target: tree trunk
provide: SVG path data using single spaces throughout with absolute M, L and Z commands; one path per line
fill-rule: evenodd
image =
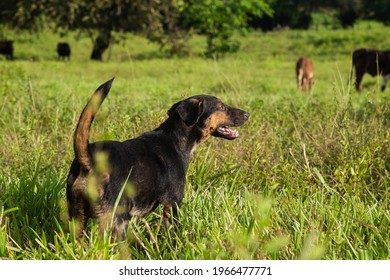
M 101 32 L 95 40 L 94 42 L 93 49 L 91 56 L 90 55 L 91 60 L 103 61 L 102 60 L 102 56 L 104 51 L 108 48 L 110 43 L 110 39 L 111 35 L 109 31 L 105 31 L 107 32 Z

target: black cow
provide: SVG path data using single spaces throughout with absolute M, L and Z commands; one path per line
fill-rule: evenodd
M 61 42 L 57 44 L 57 48 L 58 58 L 61 59 L 65 60 L 67 58 L 69 61 L 70 59 L 71 52 L 70 45 L 68 43 L 64 42 Z
M 1 54 L 5 55 L 8 60 L 12 60 L 13 58 L 13 41 L 7 40 L 4 40 L 0 41 L 0 54 Z
M 352 57 L 352 65 L 355 69 L 356 78 L 355 85 L 357 90 L 360 91 L 362 90 L 362 82 L 363 76 L 366 72 L 372 76 L 382 75 L 383 79 L 381 90 L 384 91 L 385 89 L 387 80 L 390 78 L 390 51 L 383 51 L 371 49 L 358 49 L 353 52 Z M 352 77 L 352 73 L 353 69 L 351 69 L 351 79 Z

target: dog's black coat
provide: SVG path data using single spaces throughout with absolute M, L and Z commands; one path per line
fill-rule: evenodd
M 129 191 L 125 189 L 120 199 L 118 209 L 115 214 L 115 221 L 114 230 L 122 231 L 121 225 L 126 224 L 132 216 L 141 216 L 153 211 L 159 204 L 163 204 L 165 222 L 169 224 L 170 210 L 176 216 L 176 207 L 180 205 L 183 198 L 187 171 L 191 154 L 197 146 L 211 136 L 233 139 L 239 137 L 237 133 L 228 128 L 220 128 L 228 126 L 240 126 L 249 118 L 249 114 L 239 109 L 228 106 L 215 97 L 203 95 L 194 96 L 175 104 L 168 112 L 169 118 L 155 130 L 144 133 L 138 137 L 123 142 L 113 141 L 105 141 L 89 144 L 83 142 L 88 141 L 89 128 L 95 114 L 110 88 L 112 80 L 98 88 L 94 95 L 103 93 L 96 108 L 89 108 L 90 101 L 82 113 L 75 134 L 75 151 L 76 157 L 72 164 L 67 181 L 67 197 L 70 217 L 79 221 L 79 231 L 83 230 L 88 218 L 97 218 L 102 222 L 104 215 L 112 213 L 116 201 L 126 183 L 130 183 Z M 88 194 L 88 181 L 93 177 L 94 186 L 97 190 L 97 195 L 93 200 Z M 99 169 L 95 154 L 102 153 L 107 156 L 105 167 Z M 88 109 L 92 112 L 88 119 Z

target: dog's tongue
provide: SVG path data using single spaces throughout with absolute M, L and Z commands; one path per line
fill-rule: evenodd
M 231 129 L 227 127 L 220 127 L 219 129 L 218 127 L 218 131 L 223 134 L 232 138 L 236 138 L 239 137 L 238 131 L 234 129 Z

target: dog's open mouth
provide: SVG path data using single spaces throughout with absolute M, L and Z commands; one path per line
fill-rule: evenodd
M 216 129 L 212 135 L 215 137 L 221 137 L 230 140 L 234 139 L 239 137 L 239 134 L 237 130 L 229 128 L 228 126 L 222 126 Z

